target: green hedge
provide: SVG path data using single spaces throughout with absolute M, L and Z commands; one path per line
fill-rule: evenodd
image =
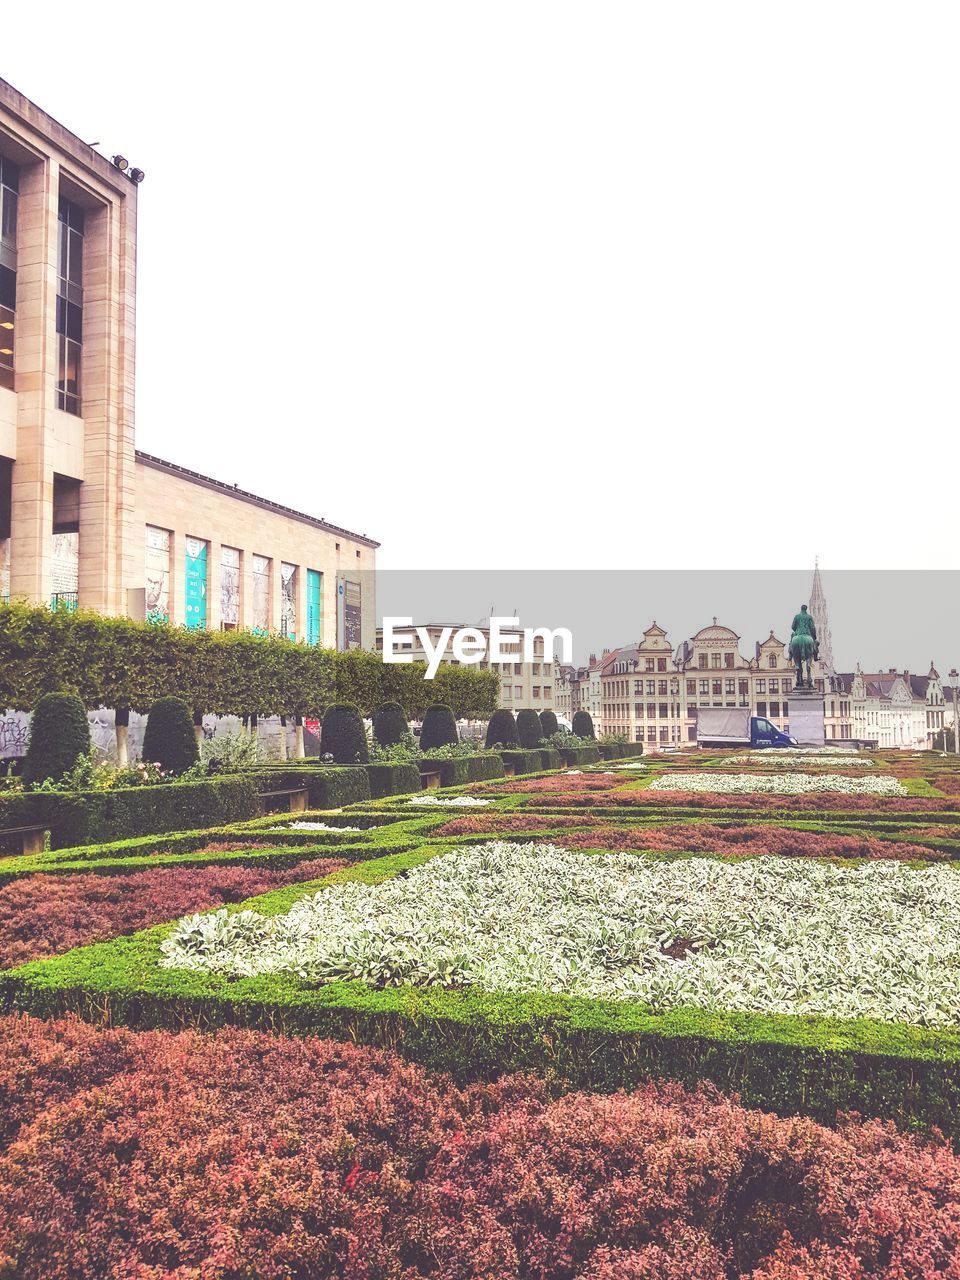
M 541 772 L 541 750 L 521 750 L 505 750 L 499 753 L 505 765 L 512 764 L 517 774 Z
M 243 776 L 253 782 L 256 792 L 262 792 L 304 787 L 308 790 L 308 803 L 310 808 L 331 809 L 370 799 L 371 793 L 368 766 L 289 766 L 248 770 Z
M 442 787 L 460 786 L 471 783 L 504 777 L 503 760 L 499 754 L 493 754 L 420 761 L 419 767 L 421 774 L 425 772 L 439 772 Z
M 559 770 L 562 766 L 563 762 L 559 751 L 551 748 L 542 748 L 539 753 L 541 760 L 540 768 L 546 771 L 553 770 Z
M 417 765 L 412 763 L 374 763 L 366 766 L 371 797 L 375 799 L 390 795 L 417 792 L 421 789 L 421 775 Z
M 643 744 L 635 742 L 622 744 L 608 743 L 597 744 L 601 760 L 615 760 L 644 755 Z
M 561 749 L 560 754 L 563 761 L 568 767 L 579 767 L 596 763 L 601 759 L 600 753 L 597 747 L 583 747 L 570 749 Z
M 377 990 L 358 982 L 337 982 L 314 989 L 301 984 L 288 974 L 236 980 L 158 966 L 159 945 L 174 925 L 167 924 L 0 974 L 0 1004 L 48 1018 L 73 1011 L 94 1022 L 124 1023 L 137 1028 L 240 1025 L 262 1027 L 281 1033 L 312 1033 L 393 1049 L 433 1070 L 450 1071 L 460 1081 L 497 1077 L 509 1072 L 534 1071 L 555 1076 L 578 1087 L 605 1091 L 636 1086 L 651 1076 L 665 1076 L 692 1085 L 704 1079 L 740 1095 L 745 1105 L 832 1122 L 840 1109 L 891 1118 L 902 1125 L 936 1125 L 952 1138 L 960 1137 L 960 1032 L 859 1020 L 741 1014 L 680 1009 L 656 1015 L 635 1002 L 406 987 Z M 327 878 L 324 884 L 354 880 L 375 884 L 434 857 L 438 849 L 420 848 L 356 865 Z M 271 914 L 287 910 L 302 894 L 314 891 L 315 884 L 290 886 L 242 904 Z
M 12 797 L 0 797 L 0 829 L 17 825 L 42 824 L 50 829 L 52 849 L 116 841 L 134 837 L 225 825 L 257 816 L 259 811 L 255 788 L 246 777 L 230 776 L 193 783 L 172 783 L 153 786 L 73 793 L 38 792 Z
M 487 719 L 496 708 L 499 695 L 499 674 L 473 666 L 441 665 L 433 681 L 425 680 L 425 663 L 385 664 L 375 652 L 361 650 L 339 653 L 274 636 L 266 637 L 244 632 L 200 631 L 103 617 L 88 611 L 63 612 L 13 603 L 0 606 L 0 706 L 30 711 L 44 693 L 74 688 L 87 707 L 131 708 L 144 713 L 162 696 L 181 696 L 196 713 L 318 716 L 335 701 L 354 702 L 365 716 L 387 700 L 399 702 L 408 716 L 420 717 L 430 703 L 445 702 L 462 718 Z

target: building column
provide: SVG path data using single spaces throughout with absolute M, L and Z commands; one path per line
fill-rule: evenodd
M 12 471 L 11 550 L 10 597 L 49 603 L 52 586 L 53 475 L 53 432 L 46 430 L 47 420 L 54 408 L 57 349 L 55 309 L 57 268 L 59 166 L 53 159 L 21 168 L 18 221 L 17 290 L 17 456 Z
M 222 627 L 221 574 L 222 565 L 221 561 L 222 555 L 221 543 L 208 539 L 207 566 L 207 630 L 212 631 L 219 631 Z

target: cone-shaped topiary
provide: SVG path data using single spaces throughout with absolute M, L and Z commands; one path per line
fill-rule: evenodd
M 460 742 L 454 711 L 447 705 L 435 704 L 427 708 L 423 720 L 420 737 L 421 750 L 426 751 Z
M 145 762 L 159 764 L 162 769 L 175 775 L 183 774 L 197 762 L 199 754 L 194 724 L 194 716 L 186 702 L 176 697 L 167 697 L 158 700 L 150 709 L 143 740 L 142 757 Z
M 49 777 L 58 781 L 76 765 L 80 756 L 90 752 L 91 746 L 89 724 L 86 711 L 79 697 L 72 693 L 50 693 L 41 697 L 33 713 L 30 737 L 23 774 L 25 784 L 30 785 L 42 782 Z
M 336 764 L 347 764 L 368 763 L 369 757 L 366 734 L 358 708 L 354 704 L 338 703 L 327 708 L 322 723 L 320 749 L 321 757 L 330 755 Z
M 582 710 L 575 713 L 572 722 L 572 731 L 574 735 L 584 738 L 595 738 L 595 734 L 594 727 L 591 715 L 587 712 Z
M 381 747 L 388 747 L 402 743 L 407 743 L 410 738 L 410 732 L 407 718 L 400 704 L 396 702 L 387 702 L 378 707 L 373 714 L 372 720 L 373 734 L 376 741 Z
M 543 735 L 539 715 L 533 709 L 523 709 L 518 712 L 516 719 L 517 734 L 521 748 L 529 750 L 534 749 L 538 746 Z
M 488 724 L 485 742 L 487 750 L 496 747 L 515 748 L 519 746 L 516 723 L 510 710 L 501 708 L 495 711 Z
M 539 718 L 541 726 L 541 733 L 543 738 L 549 738 L 559 732 L 559 726 L 556 714 L 551 710 L 545 710 L 539 713 Z

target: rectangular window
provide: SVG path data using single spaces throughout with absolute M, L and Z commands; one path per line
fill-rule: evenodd
M 712 696 L 716 698 L 722 695 L 722 681 L 718 679 L 712 681 Z
M 646 685 L 646 692 L 648 696 L 655 693 L 655 681 L 651 680 L 647 680 Z
M 58 338 L 58 367 L 57 400 L 58 408 L 79 416 L 81 410 L 81 369 L 83 306 L 83 269 L 84 211 L 61 196 L 59 203 L 58 290 L 56 310 L 56 323 Z
M 297 634 L 296 600 L 297 582 L 297 566 L 281 561 L 281 609 L 280 630 L 282 635 L 292 640 L 296 640 Z
M 698 669 L 704 670 L 708 668 L 708 654 L 702 653 L 698 655 Z
M 307 575 L 307 615 L 306 640 L 309 645 L 320 645 L 321 637 L 322 605 L 322 572 L 308 568 Z
M 733 695 L 735 692 L 735 680 L 732 678 L 726 678 L 724 683 L 725 685 L 725 695 Z
M 705 679 L 699 679 L 699 696 L 703 697 L 709 695 L 709 680 Z
M 185 540 L 185 624 L 188 629 L 207 629 L 207 569 L 208 543 L 203 540 L 188 536 Z
M 766 682 L 764 678 L 759 678 L 756 682 L 756 692 L 763 695 L 766 691 Z
M 772 694 L 779 692 L 779 682 L 778 678 L 771 678 L 769 681 L 769 692 Z
M 686 691 L 688 696 L 692 697 L 696 695 L 696 681 L 689 678 L 686 682 Z
M 235 630 L 239 626 L 240 616 L 241 570 L 241 553 L 239 549 L 221 546 L 221 629 L 226 630 Z
M 508 685 L 504 685 L 502 691 L 504 700 L 511 700 L 512 696 L 512 686 Z
M 768 667 L 771 668 L 776 669 L 777 665 L 777 659 L 776 655 L 770 655 L 768 658 Z
M 669 714 L 668 707 L 667 703 L 659 703 L 659 715 L 661 719 L 667 719 Z
M 145 531 L 145 614 L 147 622 L 167 624 L 170 619 L 171 532 L 167 530 L 147 525 Z
M 647 703 L 647 719 L 655 719 L 656 715 L 656 705 L 653 703 Z
M 666 663 L 666 657 L 661 657 L 657 659 L 657 672 L 665 672 L 667 668 Z
M 540 686 L 533 686 L 532 691 L 532 695 L 534 699 L 539 700 L 540 698 Z
M 655 670 L 655 660 L 651 657 L 647 657 L 645 660 L 645 669 L 647 672 L 651 672 Z
M 734 654 L 729 652 L 724 654 L 724 664 L 726 668 L 731 669 L 734 667 Z
M 767 707 L 765 701 L 759 701 L 757 704 L 757 715 L 761 717 L 765 717 L 767 713 Z
M 658 681 L 658 694 L 661 696 L 665 696 L 667 693 L 667 680 Z
M 0 386 L 14 389 L 17 247 L 17 229 L 19 172 L 18 167 L 0 155 Z
M 8 603 L 10 594 L 11 546 L 12 481 L 12 464 L 9 460 L 0 458 L 0 603 Z
M 252 557 L 252 630 L 254 634 L 265 635 L 269 633 L 271 620 L 270 600 L 271 594 L 271 577 L 272 559 L 255 553 Z
M 710 655 L 711 661 L 711 667 L 717 669 L 721 667 L 721 653 L 713 653 Z
M 514 690 L 515 700 L 522 700 L 522 686 L 518 686 L 514 686 Z
M 635 719 L 643 719 L 643 712 L 644 708 L 642 703 L 635 703 Z
M 771 701 L 770 704 L 769 715 L 774 718 L 779 718 L 780 714 L 780 705 L 779 701 Z
M 649 726 L 647 732 L 647 739 L 648 743 L 655 744 L 656 742 L 656 730 L 655 726 Z

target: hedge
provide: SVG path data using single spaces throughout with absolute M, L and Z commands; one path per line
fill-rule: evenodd
M 359 710 L 353 703 L 335 703 L 327 708 L 322 721 L 320 741 L 320 753 L 322 757 L 332 760 L 334 764 L 348 765 L 357 763 L 366 764 L 369 758 L 368 744 L 365 730 Z
M 597 763 L 601 758 L 600 753 L 597 747 L 579 747 L 581 748 L 561 749 L 560 754 L 564 764 L 570 767 L 580 767 Z
M 423 751 L 434 750 L 445 746 L 459 744 L 459 734 L 455 717 L 451 708 L 444 704 L 434 704 L 427 708 L 422 723 L 419 744 Z
M 83 703 L 73 692 L 50 692 L 41 697 L 35 710 L 23 773 L 26 782 L 32 784 L 51 779 L 58 782 L 76 766 L 80 757 L 89 753 L 91 749 L 90 729 Z
M 317 767 L 291 765 L 286 767 L 273 766 L 267 769 L 254 769 L 245 772 L 243 776 L 255 784 L 255 791 L 262 792 L 298 788 L 307 788 L 309 808 L 330 809 L 338 808 L 372 798 L 368 771 L 371 765 Z M 419 783 L 412 789 L 419 790 Z
M 280 973 L 237 980 L 158 966 L 159 944 L 174 926 L 169 924 L 27 964 L 0 975 L 2 1006 L 45 1017 L 76 1013 L 92 1022 L 124 1023 L 135 1028 L 239 1025 L 341 1038 L 394 1050 L 432 1070 L 449 1071 L 460 1083 L 528 1070 L 548 1074 L 580 1088 L 606 1091 L 634 1087 L 652 1075 L 671 1077 L 690 1085 L 708 1079 L 724 1091 L 740 1093 L 742 1104 L 832 1122 L 840 1109 L 889 1118 L 902 1125 L 936 1125 L 953 1138 L 960 1137 L 960 1091 L 956 1083 L 960 1054 L 960 1031 L 870 1021 L 677 1009 L 657 1015 L 638 1003 L 543 994 L 521 995 L 407 986 L 378 990 L 357 982 L 336 982 L 314 989 Z M 441 850 L 422 848 L 362 863 L 333 874 L 320 883 L 377 883 L 430 859 Z M 277 890 L 242 904 L 272 914 L 288 910 L 299 897 L 316 890 L 316 882 Z
M 512 765 L 517 774 L 522 774 L 540 772 L 542 768 L 541 755 L 541 750 L 504 750 L 499 753 L 505 765 Z
M 499 754 L 482 755 L 420 761 L 420 772 L 439 772 L 442 787 L 462 786 L 471 783 L 504 777 L 503 760 Z
M 371 797 L 375 799 L 390 795 L 417 792 L 421 789 L 421 775 L 416 763 L 374 763 L 366 766 Z
M 142 756 L 145 761 L 156 763 L 165 771 L 177 775 L 187 772 L 199 760 L 199 750 L 190 709 L 185 701 L 178 697 L 166 697 L 158 700 L 150 709 L 143 740 Z
M 559 751 L 551 748 L 541 748 L 539 752 L 541 761 L 540 768 L 545 771 L 554 770 L 559 770 L 562 766 L 563 762 Z
M 525 750 L 535 750 L 544 736 L 539 715 L 534 709 L 522 709 L 517 713 L 516 720 L 517 735 L 520 747 Z
M 599 755 L 602 760 L 615 760 L 644 755 L 643 744 L 636 742 L 627 742 L 622 744 L 612 743 L 598 743 Z
M 486 719 L 495 710 L 499 696 L 499 674 L 479 667 L 442 664 L 433 681 L 425 680 L 425 663 L 385 664 L 377 653 L 360 649 L 341 653 L 272 636 L 258 636 L 245 632 L 201 631 L 104 617 L 89 611 L 64 612 L 20 604 L 0 605 L 0 706 L 31 711 L 43 694 L 66 688 L 75 689 L 86 707 L 130 708 L 145 713 L 163 696 L 181 696 L 196 713 L 318 716 L 334 701 L 354 702 L 366 716 L 387 700 L 400 703 L 408 717 L 420 717 L 427 706 L 439 701 L 450 705 L 459 718 Z

